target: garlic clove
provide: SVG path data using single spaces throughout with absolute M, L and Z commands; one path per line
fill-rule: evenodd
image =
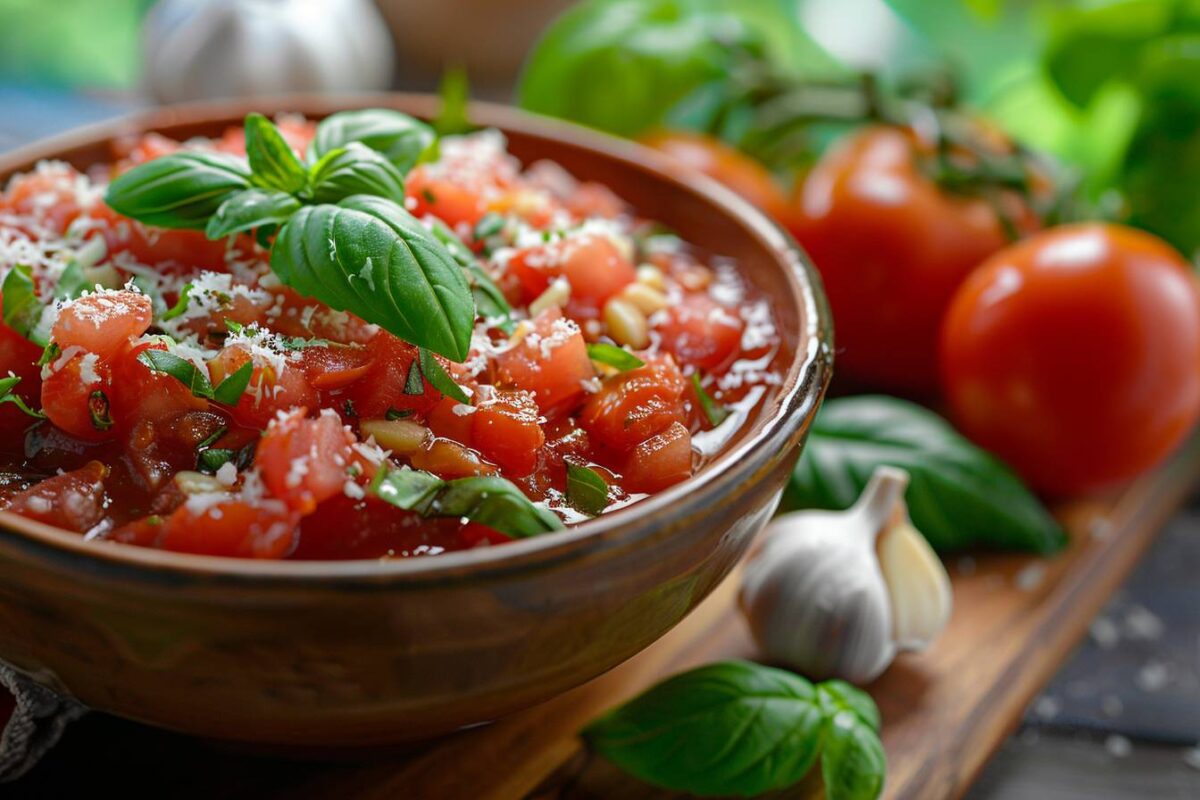
M 877 546 L 879 563 L 889 594 L 892 613 L 892 639 L 899 650 L 922 650 L 932 643 L 948 623 L 952 608 L 952 592 L 948 574 L 925 538 L 917 531 L 901 508 L 897 518 L 881 535 Z

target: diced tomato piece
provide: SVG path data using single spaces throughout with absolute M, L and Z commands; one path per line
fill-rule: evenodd
M 166 343 L 158 340 L 128 344 L 112 358 L 110 365 L 112 380 L 109 396 L 113 419 L 120 429 L 126 430 L 138 420 L 147 419 L 156 421 L 190 411 L 205 411 L 209 405 L 208 401 L 193 394 L 189 387 L 174 377 L 154 370 L 137 359 L 139 355 L 149 350 L 168 350 Z
M 547 289 L 555 278 L 562 276 L 571 284 L 571 301 L 599 309 L 608 299 L 636 280 L 635 267 L 621 252 L 609 237 L 598 234 L 584 233 L 517 252 L 509 262 L 508 269 L 518 276 L 524 289 L 524 300 L 530 302 Z
M 472 440 L 476 449 L 488 460 L 500 466 L 505 473 L 515 477 L 523 477 L 533 472 L 538 462 L 538 450 L 546 443 L 538 407 L 532 394 L 526 391 L 501 391 L 477 406 L 473 415 Z
M 622 475 L 622 485 L 628 492 L 650 493 L 662 490 L 689 477 L 692 473 L 691 433 L 682 424 L 675 422 L 664 431 L 643 442 L 630 451 L 619 468 Z
M 535 395 L 539 408 L 545 413 L 574 402 L 586 392 L 585 383 L 595 377 L 595 371 L 587 353 L 586 343 L 577 324 L 564 318 L 556 306 L 541 313 L 533 322 L 533 331 L 527 334 L 513 347 L 497 356 L 498 386 L 529 391 Z
M 135 139 L 127 138 L 115 141 L 113 147 L 115 157 L 120 160 L 127 160 L 132 164 L 142 163 L 179 151 L 182 147 L 182 143 L 155 132 L 149 132 Z
M 484 460 L 479 453 L 455 441 L 438 437 L 434 437 L 426 441 L 419 450 L 412 454 L 411 463 L 414 468 L 428 471 L 446 479 L 450 479 L 480 475 L 496 474 L 498 470 L 496 466 Z
M 455 533 L 460 526 L 458 519 L 424 518 L 414 512 L 402 510 L 370 496 L 356 501 L 343 495 L 321 503 L 313 513 L 303 518 L 298 546 L 290 558 L 308 560 L 374 559 L 388 557 L 399 557 L 438 553 L 457 544 Z
M 458 533 L 459 538 L 465 548 L 472 548 L 485 543 L 493 545 L 513 541 L 512 537 L 479 523 L 469 522 L 462 526 Z
M 678 368 L 668 355 L 647 360 L 644 366 L 609 377 L 603 383 L 600 391 L 589 398 L 579 417 L 579 424 L 587 431 L 592 442 L 614 450 L 627 451 L 684 419 L 683 395 L 687 385 Z
M 718 304 L 705 294 L 691 294 L 679 305 L 668 308 L 666 319 L 657 327 L 663 348 L 674 355 L 680 363 L 691 365 L 710 372 L 724 365 L 737 353 L 741 340 L 744 324 L 735 312 Z
M 435 176 L 427 166 L 419 165 L 410 172 L 406 179 L 406 193 L 413 214 L 419 218 L 427 214 L 436 216 L 452 227 L 465 226 L 470 228 L 476 225 L 488 211 L 483 186 L 468 185 Z
M 39 226 L 53 233 L 63 234 L 82 211 L 77 186 L 85 179 L 77 170 L 63 163 L 56 162 L 42 165 L 38 170 L 14 176 L 0 197 L 0 211 L 7 211 L 18 216 L 31 218 Z
M 359 380 L 367 374 L 374 362 L 372 354 L 363 346 L 332 346 L 318 345 L 304 348 L 302 354 L 303 368 L 310 384 L 318 390 L 325 391 L 343 388 Z
M 249 361 L 255 362 L 248 387 L 232 410 L 235 419 L 243 425 L 263 429 L 281 411 L 285 412 L 297 407 L 316 407 L 318 403 L 317 392 L 309 383 L 304 370 L 292 360 L 285 361 L 282 371 L 277 371 L 278 365 L 251 353 L 244 345 L 235 343 L 224 348 L 209 363 L 212 385 L 217 386 Z
M 296 543 L 299 515 L 277 500 L 258 501 L 252 504 L 233 496 L 208 502 L 196 502 L 208 498 L 200 496 L 189 500 L 164 519 L 145 519 L 117 529 L 108 538 L 115 541 L 153 546 L 165 550 L 204 555 L 267 559 L 282 559 L 289 555 Z
M 21 379 L 14 392 L 33 408 L 40 404 L 41 384 L 40 369 L 36 364 L 40 357 L 41 349 L 0 321 L 0 378 L 12 375 Z M 31 424 L 32 419 L 12 403 L 0 404 L 0 436 L 12 437 L 17 435 Z
M 527 187 L 518 187 L 498 193 L 488 199 L 486 203 L 486 211 L 504 216 L 514 216 L 523 220 L 531 226 L 537 228 L 545 228 L 553 221 L 556 214 L 561 211 L 561 207 L 549 193 Z
M 208 240 L 201 231 L 150 227 L 121 215 L 103 203 L 98 202 L 86 212 L 88 217 L 100 223 L 100 234 L 104 236 L 110 255 L 127 252 L 138 262 L 179 274 L 185 274 L 201 270 L 228 272 L 229 243 L 225 240 Z M 248 240 L 241 240 L 235 255 L 244 256 L 253 250 Z
M 51 477 L 38 483 L 11 498 L 5 509 L 21 516 L 61 528 L 81 533 L 88 531 L 103 520 L 105 505 L 105 490 L 104 481 L 108 474 L 108 468 L 98 461 L 90 461 L 82 468 Z
M 474 422 L 475 407 L 464 405 L 449 397 L 443 397 L 430 411 L 426 419 L 426 423 L 436 436 L 454 440 L 469 447 L 473 445 L 472 433 Z
M 301 514 L 311 513 L 321 501 L 343 492 L 354 458 L 351 447 L 356 440 L 334 413 L 324 413 L 314 419 L 306 418 L 304 409 L 297 409 L 272 421 L 257 446 L 254 463 L 260 468 L 264 482 L 273 495 Z
M 153 318 L 151 298 L 136 292 L 122 290 L 89 294 L 67 304 L 63 307 L 51 331 L 52 340 L 64 351 L 74 346 L 95 354 L 103 361 L 107 361 L 127 344 L 130 339 L 139 336 L 149 328 Z
M 125 459 L 132 475 L 146 491 L 155 492 L 163 488 L 178 471 L 194 469 L 197 461 L 197 446 L 225 426 L 227 421 L 220 415 L 204 411 L 192 410 L 154 417 L 146 416 L 134 417 L 125 439 Z
M 111 438 L 115 435 L 110 407 L 111 379 L 109 368 L 92 353 L 85 353 L 77 351 L 65 353 L 51 365 L 51 373 L 44 379 L 41 389 L 41 404 L 44 412 L 52 423 L 64 431 L 78 438 L 90 441 L 99 441 Z
M 374 363 L 363 379 L 356 382 L 346 391 L 360 419 L 383 418 L 389 409 L 414 411 L 423 415 L 443 396 L 422 378 L 422 392 L 418 394 L 407 394 L 405 389 L 413 362 L 417 355 L 417 349 L 412 345 L 385 331 L 380 331 L 367 345 L 368 350 L 374 357 Z

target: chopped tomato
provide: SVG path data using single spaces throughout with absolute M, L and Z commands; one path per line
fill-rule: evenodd
M 54 526 L 82 533 L 88 531 L 103 520 L 105 504 L 105 490 L 104 481 L 109 471 L 107 467 L 98 461 L 90 461 L 82 468 L 45 479 L 13 497 L 3 509 Z
M 217 386 L 249 361 L 254 363 L 248 387 L 233 408 L 233 415 L 241 424 L 262 429 L 279 413 L 301 406 L 316 407 L 318 403 L 317 391 L 311 386 L 301 366 L 289 360 L 284 361 L 282 370 L 278 370 L 279 364 L 258 355 L 253 355 L 243 344 L 234 344 L 224 348 L 209 363 L 212 385 Z
M 109 394 L 111 390 L 111 378 L 108 366 L 98 360 L 96 354 L 76 352 L 72 355 L 65 354 L 51 366 L 51 372 L 42 382 L 41 399 L 43 411 L 52 423 L 67 433 L 87 441 L 99 441 L 113 437 L 113 421 L 109 405 Z
M 209 404 L 205 399 L 198 397 L 183 383 L 174 377 L 154 370 L 138 360 L 139 355 L 149 350 L 167 351 L 167 345 L 161 340 L 128 344 L 110 360 L 112 379 L 109 395 L 114 422 L 125 430 L 138 419 L 158 420 L 188 411 L 205 411 Z
M 155 492 L 167 486 L 170 479 L 179 471 L 195 469 L 198 444 L 219 433 L 226 425 L 227 419 L 215 413 L 192 410 L 160 416 L 131 417 L 132 424 L 125 436 L 125 461 L 132 475 L 146 491 Z
M 39 404 L 41 378 L 40 369 L 36 364 L 41 355 L 41 349 L 0 321 L 0 378 L 12 375 L 21 379 L 14 392 L 29 405 L 35 407 Z M 12 403 L 0 404 L 0 436 L 14 437 L 30 425 L 32 419 Z
M 491 398 L 479 404 L 472 416 L 472 440 L 476 449 L 488 460 L 500 466 L 505 473 L 518 477 L 532 473 L 538 464 L 538 451 L 545 442 L 538 407 L 533 395 L 525 391 L 501 391 Z
M 409 395 L 406 389 L 417 352 L 416 347 L 385 331 L 381 331 L 367 344 L 367 349 L 374 357 L 374 363 L 362 379 L 357 381 L 348 389 L 347 394 L 360 418 L 367 419 L 384 417 L 390 409 L 423 413 L 429 410 L 443 396 L 421 376 L 421 392 Z
M 51 333 L 52 340 L 64 351 L 72 347 L 78 347 L 95 354 L 105 362 L 125 346 L 130 339 L 139 336 L 149 328 L 152 320 L 152 304 L 150 298 L 135 292 L 122 290 L 100 292 L 84 296 L 65 305 L 54 324 Z
M 664 349 L 673 354 L 680 363 L 692 365 L 706 371 L 717 370 L 733 358 L 739 350 L 744 325 L 735 312 L 718 304 L 706 295 L 697 294 L 666 310 L 666 318 L 657 328 Z
M 5 211 L 34 220 L 50 232 L 60 234 L 65 233 L 72 222 L 79 217 L 83 209 L 77 187 L 84 178 L 77 170 L 63 163 L 47 163 L 35 171 L 14 176 L 0 197 L 0 213 Z
M 689 477 L 692 473 L 692 461 L 691 438 L 689 431 L 680 422 L 674 422 L 664 431 L 641 443 L 628 453 L 620 469 L 623 487 L 629 492 L 650 493 L 660 491 Z
M 374 359 L 368 349 L 358 346 L 338 346 L 319 345 L 302 348 L 303 367 L 309 383 L 318 390 L 325 391 L 343 388 L 357 381 L 366 375 L 374 363 Z
M 419 218 L 427 214 L 436 216 L 452 227 L 464 226 L 470 228 L 476 225 L 488 211 L 481 186 L 465 185 L 435 176 L 426 166 L 419 165 L 410 172 L 406 179 L 406 194 L 413 214 Z
M 522 389 L 533 393 L 541 410 L 545 413 L 569 404 L 583 396 L 586 383 L 596 375 L 587 353 L 586 343 L 577 324 L 564 318 L 557 306 L 543 312 L 532 322 L 533 330 L 525 335 L 515 346 L 497 357 L 498 376 L 497 385 L 505 388 Z
M 252 504 L 232 496 L 227 499 L 214 496 L 214 502 L 202 502 L 209 498 L 202 495 L 186 502 L 165 518 L 147 518 L 119 528 L 108 537 L 115 541 L 139 544 L 177 552 L 217 556 L 268 559 L 280 559 L 288 556 L 295 546 L 299 515 L 277 500 L 260 501 Z
M 414 468 L 429 471 L 445 479 L 494 474 L 498 471 L 496 466 L 484 460 L 478 452 L 455 441 L 438 437 L 434 437 L 426 441 L 419 450 L 412 454 L 411 463 Z
M 467 548 L 473 548 L 484 543 L 491 544 L 502 544 L 513 540 L 511 537 L 482 524 L 473 522 L 468 522 L 458 532 L 459 538 Z
M 263 480 L 273 495 L 301 514 L 311 513 L 320 502 L 342 492 L 350 476 L 354 460 L 352 449 L 355 439 L 335 414 L 325 413 L 314 419 L 306 418 L 304 409 L 297 409 L 273 420 L 257 446 L 254 463 L 261 469 Z
M 151 228 L 121 215 L 103 203 L 97 202 L 88 212 L 89 217 L 102 223 L 100 230 L 108 246 L 109 255 L 127 252 L 138 262 L 168 271 L 184 273 L 200 270 L 224 272 L 228 270 L 229 243 L 225 240 L 208 240 L 201 231 Z M 248 252 L 250 244 L 243 247 Z
M 472 406 L 464 405 L 449 397 L 443 397 L 430 411 L 426 419 L 426 423 L 436 436 L 454 440 L 468 446 L 472 446 L 473 417 L 476 409 Z
M 619 451 L 629 450 L 684 419 L 683 396 L 687 385 L 678 368 L 668 356 L 649 360 L 644 366 L 606 378 L 599 392 L 591 396 L 581 412 L 579 423 L 594 443 Z
M 569 282 L 572 302 L 598 309 L 611 297 L 636 280 L 636 271 L 634 267 L 607 235 L 584 233 L 529 248 L 516 253 L 509 262 L 508 269 L 517 275 L 523 288 L 525 301 L 530 302 L 546 290 L 554 279 L 561 276 Z

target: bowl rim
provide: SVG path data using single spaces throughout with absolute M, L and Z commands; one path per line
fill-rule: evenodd
M 468 116 L 492 127 L 590 150 L 697 196 L 738 224 L 781 264 L 801 321 L 795 356 L 772 399 L 773 411 L 689 479 L 624 507 L 560 531 L 490 547 L 450 552 L 423 558 L 323 560 L 265 560 L 178 553 L 113 542 L 95 542 L 69 531 L 0 510 L 0 537 L 26 550 L 89 562 L 103 562 L 130 575 L 154 574 L 240 582 L 257 581 L 302 582 L 337 580 L 410 581 L 418 582 L 475 579 L 482 575 L 541 568 L 609 548 L 626 545 L 654 534 L 659 526 L 636 524 L 660 515 L 686 498 L 706 496 L 715 501 L 734 486 L 735 468 L 760 449 L 785 439 L 811 419 L 832 371 L 832 323 L 819 278 L 805 254 L 786 231 L 747 201 L 712 179 L 683 167 L 650 148 L 575 124 L 492 102 L 472 101 Z M 251 110 L 269 114 L 296 112 L 312 118 L 355 108 L 387 107 L 428 118 L 436 112 L 439 100 L 432 95 L 394 92 L 325 95 L 288 94 L 157 107 L 78 127 L 0 154 L 0 182 L 42 160 L 60 158 L 68 152 L 128 134 L 239 119 Z

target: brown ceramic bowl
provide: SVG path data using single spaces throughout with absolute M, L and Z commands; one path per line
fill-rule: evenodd
M 677 230 L 687 240 L 732 258 L 775 303 L 784 343 L 792 357 L 785 379 L 727 450 L 692 478 L 642 502 L 565 531 L 491 548 L 397 561 L 265 562 L 194 556 L 84 540 L 80 536 L 0 512 L 0 658 L 96 709 L 190 734 L 280 746 L 364 746 L 390 743 L 449 731 L 537 703 L 602 673 L 650 644 L 677 623 L 726 575 L 771 513 L 828 381 L 831 361 L 829 319 L 817 280 L 792 242 L 762 215 L 729 192 L 637 146 L 501 107 L 478 105 L 471 109 L 475 123 L 500 128 L 521 160 L 553 159 L 581 178 L 602 181 L 644 214 Z M 167 109 L 71 134 L 0 157 L 0 181 L 46 157 L 85 166 L 107 160 L 109 140 L 126 133 L 152 129 L 177 138 L 217 134 L 250 111 L 298 111 L 316 118 L 345 107 L 388 106 L 427 117 L 435 105 L 428 96 L 381 95 L 321 100 L 301 97 Z

